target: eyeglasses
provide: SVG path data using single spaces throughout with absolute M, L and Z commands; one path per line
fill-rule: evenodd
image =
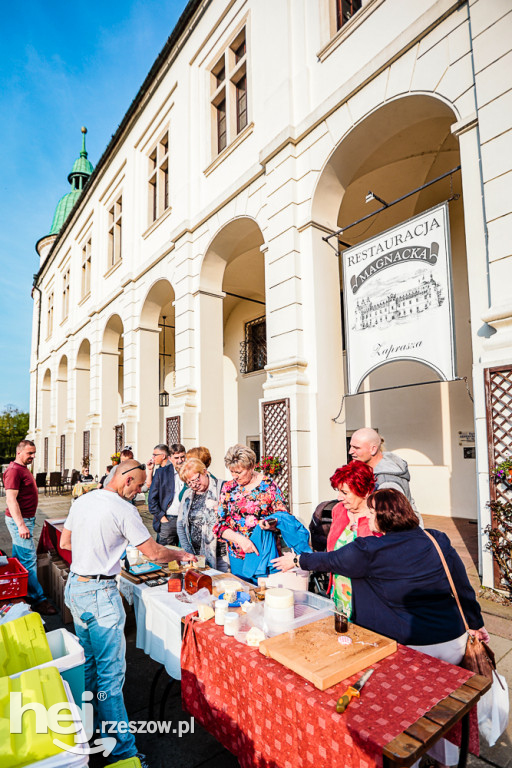
M 200 474 L 199 473 L 196 477 L 191 479 L 187 480 L 187 485 L 189 486 L 193 486 L 198 485 L 201 481 L 202 475 Z
M 127 472 L 132 472 L 137 469 L 146 470 L 146 464 L 140 464 L 136 466 L 121 472 L 122 475 L 129 473 Z

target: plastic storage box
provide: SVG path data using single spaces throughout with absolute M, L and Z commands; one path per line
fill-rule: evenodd
M 324 618 L 328 617 L 334 609 L 334 604 L 330 599 L 308 592 L 294 590 L 294 620 L 285 624 L 275 623 L 265 626 L 265 632 L 267 636 L 272 637 Z
M 0 768 L 79 768 L 88 765 L 88 747 L 85 734 L 76 709 L 71 702 L 71 692 L 55 668 L 31 670 L 22 673 L 17 679 L 6 677 L 0 678 L 0 742 L 2 746 L 0 753 Z M 77 739 L 74 733 L 67 734 L 56 733 L 46 728 L 36 728 L 36 715 L 32 712 L 24 712 L 21 722 L 21 733 L 10 733 L 15 724 L 11 719 L 11 706 L 10 693 L 21 692 L 21 705 L 34 704 L 41 704 L 47 709 L 53 705 L 70 701 L 70 710 L 76 725 Z M 66 748 L 60 747 L 54 740 L 61 742 Z M 66 707 L 62 707 L 64 716 Z
M 110 764 L 109 768 L 141 768 L 141 764 L 139 758 L 133 757 L 114 763 L 115 764 Z
M 64 680 L 69 684 L 74 701 L 78 706 L 82 706 L 82 695 L 85 689 L 84 667 L 85 663 L 85 653 L 76 636 L 62 627 L 46 634 L 47 643 L 50 651 L 51 659 L 32 666 L 39 669 L 52 666 L 56 667 Z M 21 671 L 11 676 L 18 677 Z
M 19 562 L 16 558 L 8 558 L 8 564 L 0 567 L 0 600 L 26 596 L 28 589 L 28 572 Z
M 0 677 L 11 675 L 36 667 L 52 660 L 52 655 L 40 615 L 33 613 L 0 625 Z

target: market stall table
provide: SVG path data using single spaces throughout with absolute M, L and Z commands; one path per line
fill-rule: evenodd
M 86 493 L 87 493 L 98 488 L 98 483 L 93 481 L 94 482 L 79 482 L 74 485 L 72 491 L 72 498 L 75 499 Z
M 329 768 L 334 765 L 352 768 L 410 765 L 456 723 L 468 713 L 491 683 L 460 668 L 402 646 L 392 655 L 373 665 L 375 671 L 363 690 L 360 700 L 354 699 L 343 715 L 336 714 L 336 702 L 348 685 L 360 678 L 360 673 L 324 691 L 319 690 L 302 678 L 271 659 L 264 658 L 257 649 L 240 644 L 211 621 L 201 624 L 188 617 L 186 623 L 181 656 L 183 707 L 225 747 L 237 756 L 242 767 L 277 768 Z M 478 731 L 472 728 L 470 750 L 478 755 Z
M 65 550 L 60 547 L 60 542 L 65 518 L 58 519 L 51 519 L 47 518 L 43 524 L 37 547 L 37 554 L 40 555 L 52 550 L 57 552 L 67 564 L 71 564 L 72 554 L 70 550 Z

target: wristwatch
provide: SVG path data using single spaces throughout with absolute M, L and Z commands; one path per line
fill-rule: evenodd
M 299 561 L 300 555 L 294 554 L 293 561 L 294 566 L 296 567 L 300 567 Z

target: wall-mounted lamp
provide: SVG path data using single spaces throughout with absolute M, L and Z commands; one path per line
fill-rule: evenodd
M 367 203 L 372 202 L 370 201 L 376 200 L 382 204 L 383 206 L 388 207 L 389 204 L 383 199 L 376 194 L 371 191 L 369 191 L 366 196 L 365 201 Z
M 166 357 L 165 352 L 165 332 L 166 326 L 165 324 L 166 316 L 163 316 L 163 349 L 161 369 L 162 369 L 162 386 L 161 390 L 159 394 L 159 407 L 165 407 L 169 405 L 169 393 L 164 389 L 165 377 L 165 361 Z

